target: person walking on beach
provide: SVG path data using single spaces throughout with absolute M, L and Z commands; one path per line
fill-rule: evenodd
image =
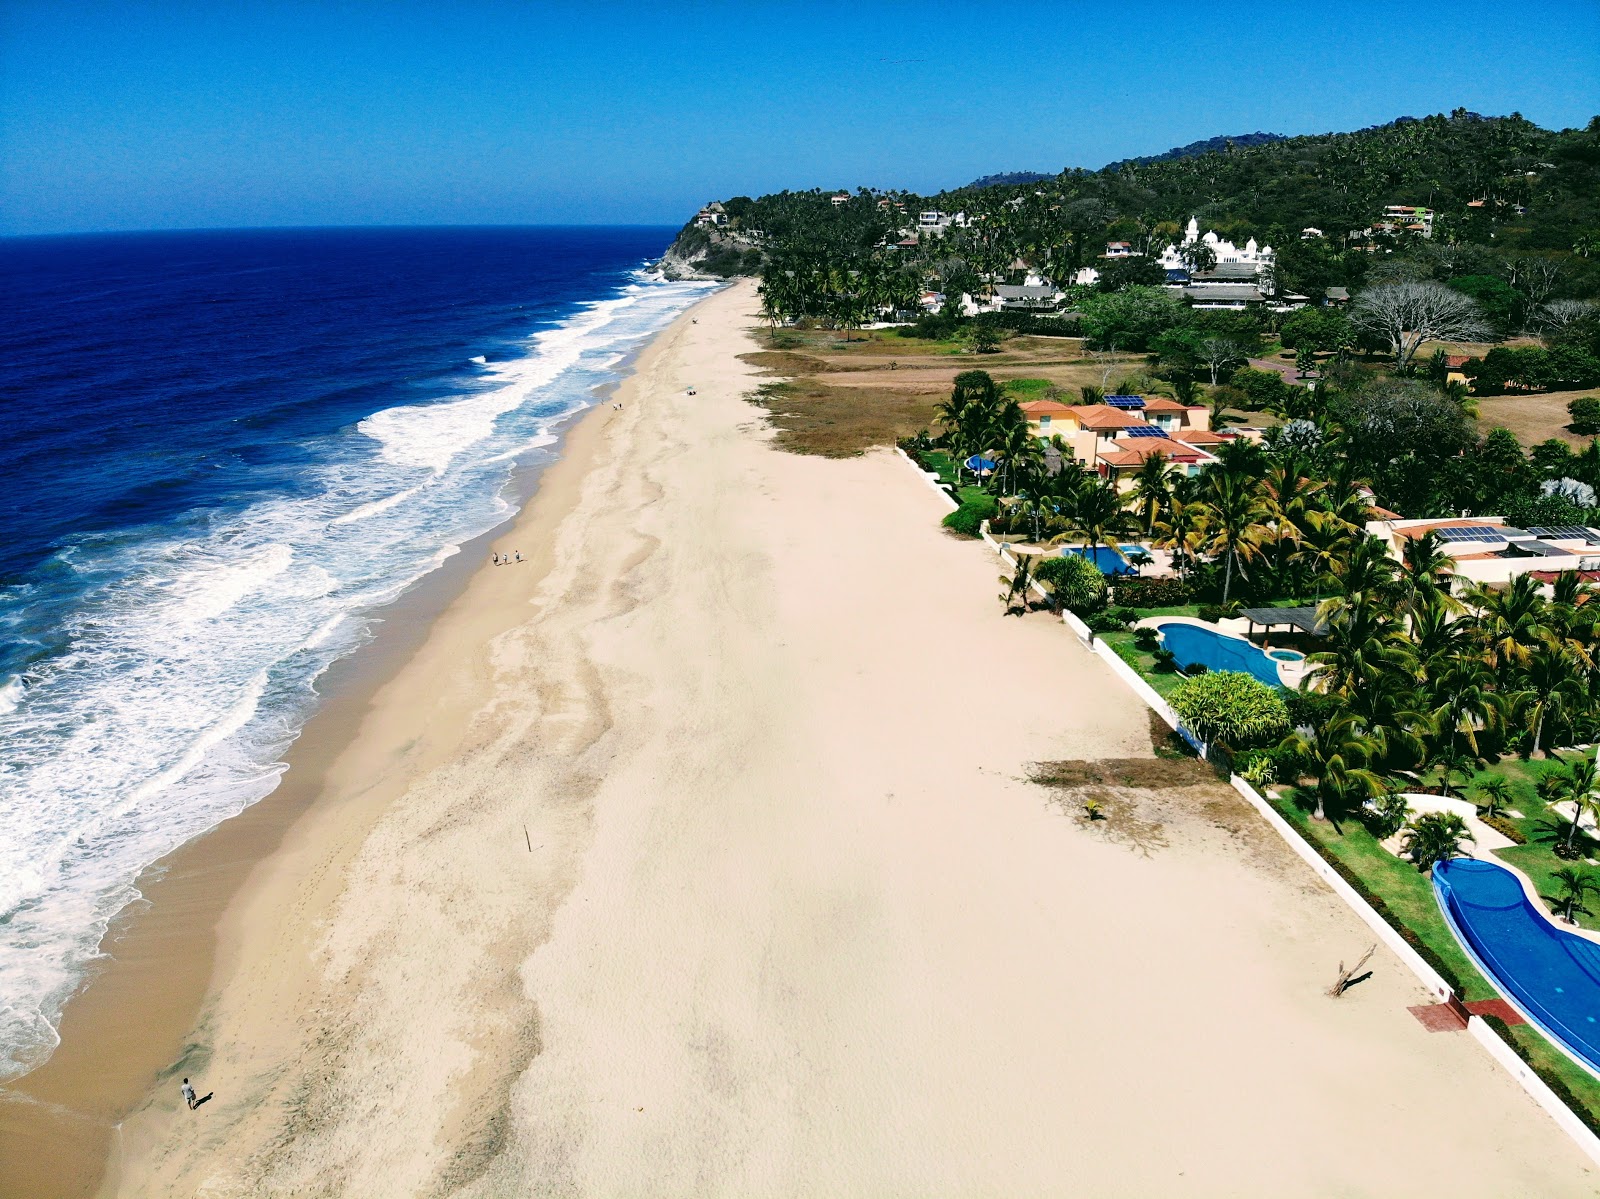
M 182 1080 L 181 1093 L 188 1107 L 191 1111 L 195 1109 L 197 1105 L 197 1098 L 196 1093 L 190 1083 L 189 1079 L 185 1078 Z
M 522 558 L 519 551 L 514 551 L 514 560 L 517 562 L 521 562 Z

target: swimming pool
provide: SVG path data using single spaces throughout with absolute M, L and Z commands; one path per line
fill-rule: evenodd
M 1433 867 L 1434 891 L 1453 931 L 1477 963 L 1507 997 L 1549 1037 L 1592 1070 L 1600 1074 L 1600 944 L 1559 929 L 1532 905 L 1517 877 L 1497 864 L 1463 857 Z
M 1138 568 L 1122 557 L 1113 549 L 1107 546 L 1097 546 L 1092 549 L 1088 547 L 1071 547 L 1063 552 L 1087 558 L 1097 566 L 1103 575 L 1111 576 L 1120 575 L 1138 575 Z M 1142 552 L 1142 547 L 1134 545 L 1121 545 L 1122 553 L 1131 557 Z
M 1247 673 L 1272 686 L 1281 686 L 1277 663 L 1267 653 L 1246 640 L 1223 633 L 1204 625 L 1173 621 L 1156 625 L 1164 646 L 1172 653 L 1179 667 L 1185 670 L 1196 664 L 1204 665 L 1208 671 L 1231 671 Z

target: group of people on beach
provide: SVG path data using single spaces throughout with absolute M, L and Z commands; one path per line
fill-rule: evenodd
M 498 566 L 515 562 L 519 563 L 523 561 L 520 551 L 515 551 L 511 554 L 502 554 L 497 552 L 492 555 L 492 564 Z

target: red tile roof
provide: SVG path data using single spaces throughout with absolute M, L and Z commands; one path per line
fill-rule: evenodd
M 1103 451 L 1097 456 L 1099 461 L 1116 467 L 1141 466 L 1150 457 L 1157 453 L 1165 455 L 1170 461 L 1188 464 L 1197 462 L 1210 457 L 1194 447 L 1168 438 L 1130 438 L 1116 442 L 1117 450 Z
M 1192 445 L 1214 445 L 1226 443 L 1237 439 L 1211 430 L 1189 429 L 1181 429 L 1171 432 L 1171 437 Z
M 1036 400 L 1022 403 L 1019 406 L 1022 412 L 1031 418 L 1046 415 L 1056 416 L 1075 413 L 1076 408 L 1050 400 Z
M 1069 409 L 1084 428 L 1093 429 L 1112 429 L 1148 426 L 1148 422 L 1136 415 L 1109 405 L 1082 405 Z

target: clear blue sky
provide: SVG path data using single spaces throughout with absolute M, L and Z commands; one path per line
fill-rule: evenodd
M 487 223 L 680 223 L 706 198 L 814 186 L 899 186 L 930 192 L 993 171 L 1091 166 L 1217 134 L 1340 130 L 1463 106 L 1488 115 L 1518 111 L 1548 128 L 1582 124 L 1600 109 L 1600 3 L 1590 0 L 1339 3 L 873 3 L 656 0 L 651 3 L 275 3 L 247 0 L 86 3 L 0 0 L 0 233 L 265 225 Z

